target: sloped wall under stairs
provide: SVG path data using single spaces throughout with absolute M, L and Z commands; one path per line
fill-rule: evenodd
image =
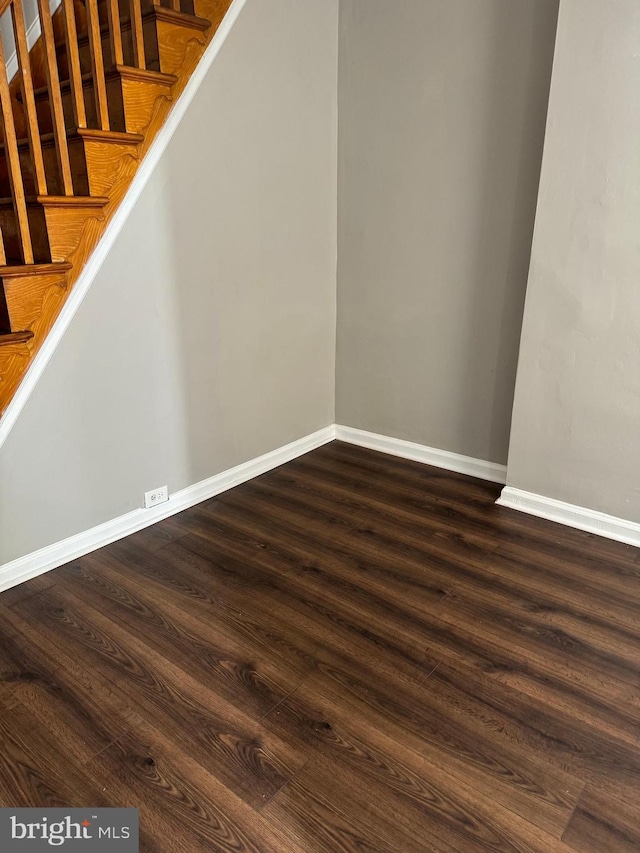
M 167 484 L 171 493 L 333 423 L 336 279 L 337 0 L 310 3 L 297 0 L 248 0 L 246 5 L 63 340 L 0 453 L 0 565 L 140 507 L 144 491 Z

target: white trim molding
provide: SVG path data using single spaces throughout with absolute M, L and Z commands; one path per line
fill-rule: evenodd
M 143 529 L 271 470 L 335 439 L 335 427 L 332 425 L 175 493 L 170 496 L 169 500 L 151 509 L 138 509 L 1 566 L 0 571 L 0 592 L 24 582 Z
M 336 439 L 377 451 L 431 465 L 493 482 L 503 483 L 507 467 L 433 448 L 340 425 L 332 425 L 172 494 L 166 502 L 150 509 L 138 509 L 0 566 L 0 592 L 27 581 L 145 528 L 276 468 Z M 496 504 L 635 546 L 640 546 L 640 524 L 510 487 L 505 487 Z
M 468 475 L 477 478 L 501 484 L 506 483 L 506 466 L 411 442 L 341 425 L 336 425 L 336 438 L 341 441 L 448 470 Z
M 225 16 L 179 98 L 173 107 L 142 161 L 124 198 L 107 227 L 95 250 L 83 268 L 50 332 L 32 361 L 21 383 L 0 420 L 0 448 L 5 441 L 59 345 L 127 220 L 188 108 L 231 31 L 247 0 L 233 0 Z
M 496 504 L 604 537 L 635 546 L 640 548 L 640 524 L 583 507 L 567 503 L 530 492 L 507 486 L 503 490 Z

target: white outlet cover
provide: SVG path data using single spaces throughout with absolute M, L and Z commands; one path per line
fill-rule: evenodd
M 145 493 L 144 500 L 144 508 L 151 508 L 159 504 L 167 501 L 169 497 L 168 490 L 168 486 L 165 486 L 157 488 L 151 491 Z

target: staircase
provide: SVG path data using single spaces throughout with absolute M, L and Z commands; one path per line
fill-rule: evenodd
M 37 0 L 41 36 L 29 51 L 22 0 L 0 0 L 0 17 L 13 29 L 18 72 L 9 80 L 4 46 L 0 45 L 0 107 L 1 117 L 0 158 L 0 414 L 6 409 L 37 350 L 45 340 L 67 296 L 131 183 L 137 168 L 226 13 L 231 0 L 109 0 L 63 0 L 52 15 L 48 0 Z

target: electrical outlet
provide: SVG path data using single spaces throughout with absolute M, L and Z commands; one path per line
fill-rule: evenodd
M 144 508 L 150 508 L 167 501 L 169 497 L 168 491 L 168 487 L 166 485 L 145 493 L 144 500 Z

